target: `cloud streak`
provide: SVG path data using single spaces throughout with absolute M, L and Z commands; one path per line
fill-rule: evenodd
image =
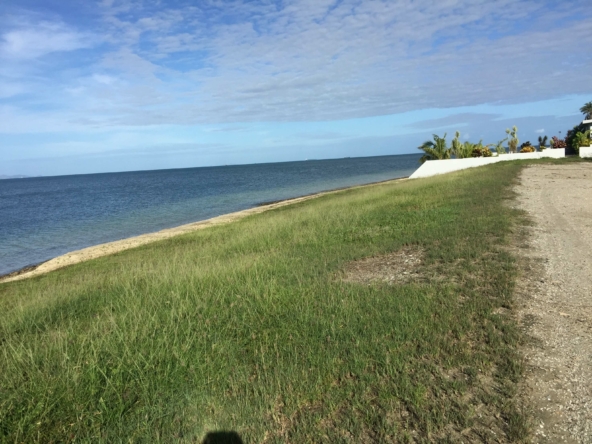
M 66 114 L 83 115 L 88 125 L 110 126 L 268 121 L 320 121 L 392 114 L 427 108 L 444 108 L 489 103 L 515 103 L 590 92 L 588 74 L 592 66 L 592 56 L 577 49 L 592 44 L 592 28 L 589 24 L 592 13 L 582 1 L 550 2 L 527 0 L 468 0 L 426 1 L 292 0 L 281 2 L 221 2 L 210 0 L 183 7 L 138 1 L 103 1 L 100 10 L 102 20 L 93 31 L 109 44 L 105 50 L 94 51 L 70 78 L 57 80 L 71 91 L 85 92 L 63 102 L 66 121 L 82 122 Z M 24 59 L 92 47 L 89 36 L 61 23 L 42 22 L 31 28 L 21 28 L 4 33 L 0 53 L 5 57 Z M 55 98 L 38 93 L 36 103 Z M 95 82 L 84 81 L 90 69 Z
M 93 46 L 93 36 L 72 30 L 62 23 L 48 22 L 43 21 L 35 24 L 26 24 L 3 34 L 0 45 L 0 57 L 7 59 L 32 59 L 56 52 L 66 52 Z

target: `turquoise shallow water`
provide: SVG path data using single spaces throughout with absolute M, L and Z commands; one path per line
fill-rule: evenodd
M 265 202 L 290 198 L 327 190 L 409 176 L 419 165 L 419 154 L 405 155 L 214 167 L 33 178 L 0 180 L 0 275 L 85 247 L 185 224 L 252 207 Z

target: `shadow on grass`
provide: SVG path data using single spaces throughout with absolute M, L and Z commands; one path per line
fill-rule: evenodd
M 207 434 L 201 444 L 244 444 L 239 434 L 233 431 L 218 431 L 214 432 L 211 432 Z

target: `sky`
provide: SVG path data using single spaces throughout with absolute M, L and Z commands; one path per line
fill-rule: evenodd
M 519 139 L 536 143 L 538 135 L 560 136 L 583 119 L 579 107 L 592 100 L 592 9 L 587 0 L 89 0 L 1 0 L 0 5 L 0 175 L 57 175 L 396 154 L 417 153 L 417 146 L 435 134 L 452 136 L 457 129 L 465 141 L 492 143 L 505 138 L 505 129 L 517 124 Z

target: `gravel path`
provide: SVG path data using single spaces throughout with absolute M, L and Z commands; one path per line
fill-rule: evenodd
M 592 443 L 592 163 L 575 163 L 564 165 L 541 165 L 525 168 L 521 176 L 521 184 L 517 188 L 519 206 L 528 212 L 536 226 L 528 228 L 530 235 L 520 249 L 525 259 L 524 272 L 518 286 L 519 300 L 518 316 L 530 339 L 523 349 L 526 359 L 526 381 L 524 390 L 527 401 L 534 409 L 534 443 Z

